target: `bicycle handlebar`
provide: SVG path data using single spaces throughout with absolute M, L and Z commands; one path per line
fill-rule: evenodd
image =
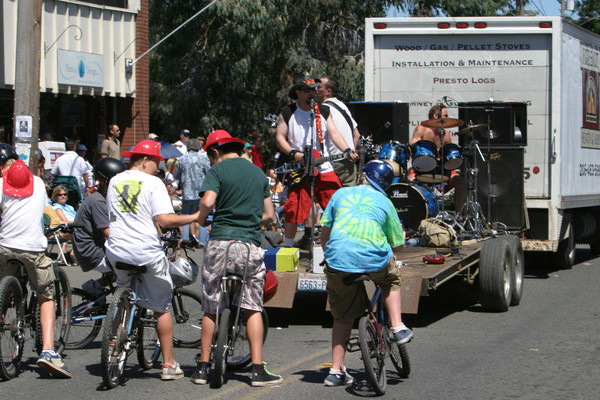
M 83 228 L 83 226 L 81 225 L 76 225 L 72 223 L 65 223 L 61 224 L 46 228 L 46 230 L 45 235 L 48 236 L 52 234 L 57 231 L 59 231 L 63 233 L 72 233 L 74 229 L 79 228 Z

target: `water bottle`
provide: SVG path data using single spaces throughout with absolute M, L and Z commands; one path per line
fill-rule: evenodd
M 416 247 L 420 246 L 420 238 L 416 237 L 412 237 L 414 238 L 411 238 L 406 242 L 408 246 L 412 247 Z

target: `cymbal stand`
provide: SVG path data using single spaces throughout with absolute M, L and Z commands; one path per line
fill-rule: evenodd
M 471 238 L 480 238 L 486 235 L 489 228 L 487 221 L 481 210 L 481 204 L 477 201 L 478 175 L 478 170 L 477 155 L 479 155 L 484 163 L 486 162 L 485 158 L 479 147 L 478 141 L 474 139 L 472 131 L 467 134 L 471 137 L 471 141 L 467 148 L 471 147 L 468 152 L 468 157 L 465 157 L 469 165 L 465 170 L 467 177 L 467 191 L 466 189 L 467 198 L 465 202 L 457 214 L 462 215 L 464 210 L 464 217 L 462 218 L 462 224 L 457 221 L 457 225 L 460 231 L 458 236 L 464 239 Z

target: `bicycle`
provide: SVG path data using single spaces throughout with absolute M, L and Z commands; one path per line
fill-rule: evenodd
M 28 288 L 28 277 L 23 263 L 16 259 L 10 259 L 7 264 L 16 266 L 17 270 L 16 276 L 6 276 L 0 280 L 0 377 L 6 381 L 17 376 L 19 372 L 19 365 L 23 354 L 24 344 L 29 338 L 34 338 L 34 351 L 39 355 L 42 350 L 42 333 L 40 321 L 40 308 L 37 301 L 37 294 Z M 71 310 L 70 284 L 66 272 L 58 266 L 58 262 L 53 260 L 52 265 L 55 278 L 53 285 L 53 294 L 55 313 L 54 348 L 57 353 L 62 354 L 69 335 Z M 65 225 L 59 225 L 48 230 L 46 235 L 51 235 L 56 231 L 68 229 Z
M 385 358 L 389 355 L 398 374 L 402 378 L 407 378 L 410 373 L 410 362 L 408 352 L 405 344 L 398 344 L 391 340 L 391 327 L 390 320 L 385 307 L 380 286 L 376 287 L 365 315 L 360 318 L 358 326 L 359 336 L 348 339 L 346 343 L 346 351 L 353 352 L 360 350 L 365 369 L 367 380 L 377 395 L 385 395 L 387 384 L 385 362 Z M 371 279 L 368 274 L 351 274 L 344 279 L 345 285 L 361 284 L 364 295 L 368 298 L 363 282 Z
M 221 297 L 217 307 L 215 326 L 215 331 L 213 335 L 212 356 L 215 367 L 214 371 L 214 385 L 218 388 L 222 386 L 225 381 L 225 373 L 227 369 L 238 370 L 250 364 L 251 360 L 250 347 L 246 327 L 246 319 L 242 317 L 242 311 L 241 306 L 243 298 L 243 291 L 248 271 L 250 252 L 249 244 L 239 241 L 233 241 L 226 248 L 225 260 L 229 260 L 229 250 L 234 245 L 243 245 L 247 251 L 243 276 L 227 273 L 227 268 L 221 278 L 221 296 L 227 296 L 229 306 L 220 312 L 221 303 L 223 298 Z M 261 312 L 263 328 L 263 344 L 266 339 L 268 331 L 268 317 L 264 307 Z M 233 306 L 233 297 L 239 297 L 239 305 Z
M 121 384 L 128 355 L 135 350 L 137 354 L 138 361 L 142 370 L 150 370 L 160 355 L 160 345 L 156 329 L 158 321 L 152 310 L 145 309 L 137 304 L 139 300 L 135 292 L 136 283 L 147 270 L 146 266 L 139 266 L 125 263 L 117 262 L 114 268 L 129 271 L 131 278 L 131 287 L 116 287 L 107 314 L 107 320 L 104 325 L 101 352 L 101 365 L 103 382 L 106 387 L 111 389 Z
M 106 299 L 116 290 L 112 283 L 103 292 L 97 295 L 93 295 L 79 288 L 73 288 L 72 293 L 72 304 L 71 331 L 66 349 L 81 349 L 90 344 L 98 335 L 102 326 L 102 320 L 106 317 L 109 306 Z M 173 336 L 174 346 L 182 348 L 196 348 L 200 346 L 201 338 L 201 327 L 200 322 L 203 316 L 200 294 L 175 284 L 173 292 L 172 302 Z M 198 246 L 188 242 L 180 242 L 177 237 L 167 234 L 162 237 L 165 253 L 169 259 L 178 248 L 183 248 L 187 258 L 187 250 Z

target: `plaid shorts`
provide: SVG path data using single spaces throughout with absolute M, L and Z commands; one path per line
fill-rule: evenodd
M 228 306 L 228 295 L 221 296 L 220 282 L 226 268 L 227 273 L 243 276 L 246 259 L 248 252 L 245 245 L 240 242 L 234 244 L 230 247 L 227 261 L 225 257 L 227 249 L 232 240 L 209 240 L 204 253 L 204 261 L 202 269 L 202 308 L 205 313 L 216 314 L 218 302 L 222 298 L 220 309 Z M 242 292 L 241 307 L 248 310 L 261 311 L 263 304 L 263 298 L 266 269 L 263 262 L 265 250 L 250 243 L 245 243 L 250 249 L 248 264 L 248 272 L 246 276 L 246 284 Z M 240 295 L 235 295 L 233 301 L 234 306 L 240 305 Z

